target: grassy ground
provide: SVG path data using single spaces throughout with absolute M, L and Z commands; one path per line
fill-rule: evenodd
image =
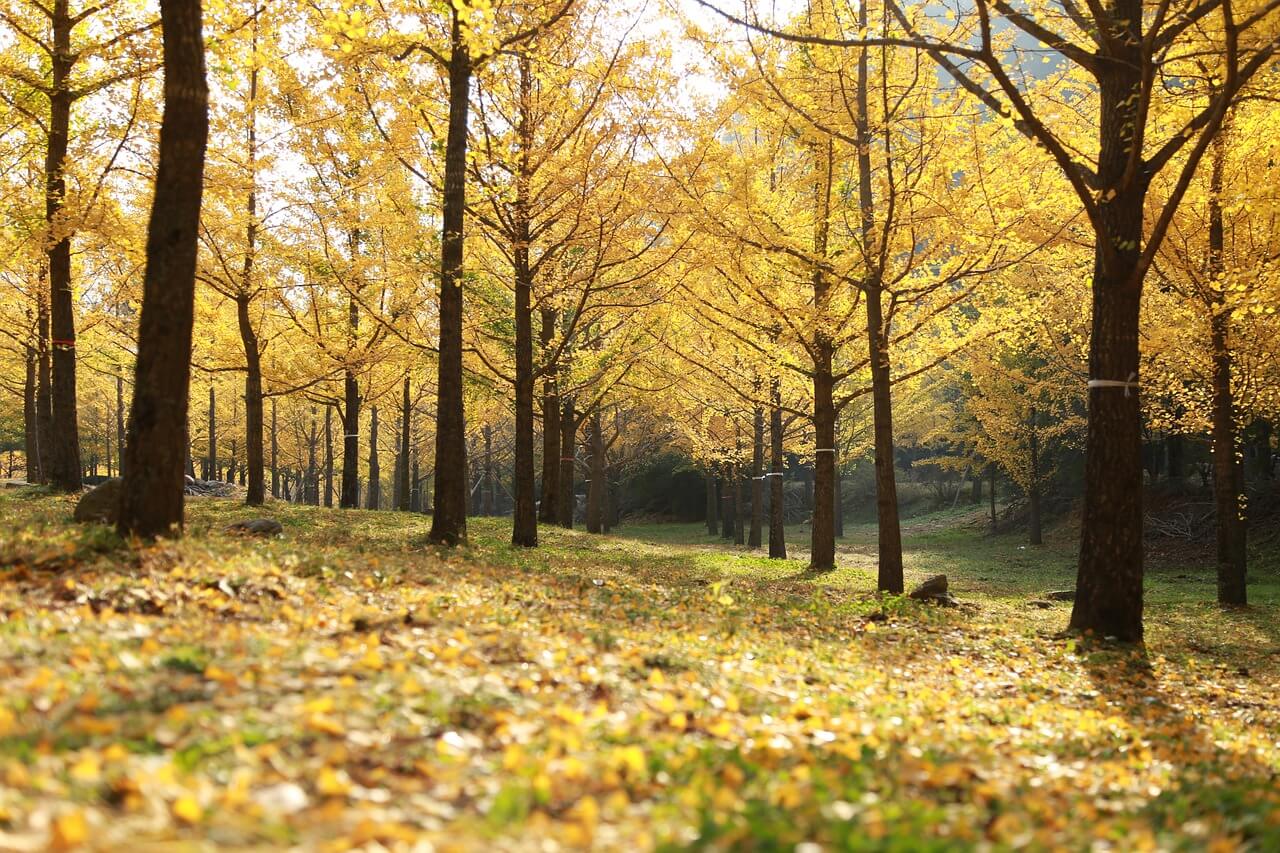
M 123 547 L 105 528 L 70 526 L 71 500 L 25 492 L 0 493 L 0 849 L 163 844 L 344 849 L 363 843 L 408 849 L 423 839 L 440 849 L 792 849 L 808 841 L 827 849 L 1280 849 L 1280 580 L 1273 561 L 1253 579 L 1250 610 L 1226 613 L 1213 606 L 1212 572 L 1193 565 L 1160 564 L 1151 573 L 1145 650 L 1050 639 L 1067 622 L 1068 603 L 1040 610 L 1028 600 L 1072 584 L 1072 541 L 1067 533 L 1034 550 L 1012 537 L 984 537 L 960 515 L 915 518 L 905 530 L 909 581 L 944 571 L 963 606 L 943 609 L 873 595 L 874 531 L 858 525 L 840 547 L 840 570 L 812 579 L 800 560 L 774 562 L 722 545 L 695 526 L 646 526 L 603 538 L 550 529 L 534 552 L 511 549 L 505 521 L 474 520 L 469 549 L 440 554 L 424 546 L 426 518 L 272 505 L 287 530 L 283 540 L 239 540 L 221 532 L 227 523 L 253 514 L 225 500 L 192 501 L 187 540 L 142 548 Z M 799 557 L 804 532 L 789 537 Z

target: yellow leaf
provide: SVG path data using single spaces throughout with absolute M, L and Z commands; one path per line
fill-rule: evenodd
M 318 792 L 326 796 L 344 796 L 350 792 L 351 786 L 349 779 L 344 771 L 336 771 L 328 766 L 320 771 L 316 781 L 316 788 Z
M 66 850 L 83 844 L 88 840 L 89 830 L 83 813 L 78 810 L 64 813 L 55 819 L 52 830 L 51 847 L 56 850 Z
M 203 816 L 203 809 L 192 795 L 184 795 L 173 802 L 172 811 L 175 818 L 185 823 L 193 824 L 199 821 Z

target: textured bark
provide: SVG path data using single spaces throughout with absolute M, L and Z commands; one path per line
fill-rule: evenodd
M 1139 331 L 1142 278 L 1138 273 L 1144 231 L 1143 212 L 1148 183 L 1142 179 L 1127 179 L 1132 133 L 1138 122 L 1136 93 L 1143 87 L 1142 41 L 1143 6 L 1140 0 L 1116 0 L 1110 8 L 1118 30 L 1099 74 L 1099 152 L 1096 184 L 1111 196 L 1099 209 L 1101 222 L 1096 238 L 1092 286 L 1092 320 L 1089 367 L 1091 379 L 1137 382 L 1139 370 Z M 1069 628 L 1128 641 L 1140 641 L 1143 634 L 1143 530 L 1140 398 L 1137 388 L 1097 387 L 1089 388 L 1081 546 L 1074 606 Z
M 756 406 L 754 410 L 753 423 L 753 448 L 751 474 L 751 504 L 750 531 L 747 543 L 751 549 L 760 548 L 762 541 L 764 490 L 763 470 L 764 464 L 764 412 L 762 407 Z
M 205 476 L 207 480 L 220 480 L 219 474 L 217 448 L 216 392 L 214 386 L 210 383 L 209 390 L 208 411 L 207 415 L 208 425 L 208 443 Z
M 735 463 L 732 467 L 734 521 L 734 544 L 739 545 L 745 545 L 744 525 L 745 514 L 742 471 L 741 466 Z
M 44 273 L 42 269 L 41 288 L 37 309 L 37 370 L 36 421 L 39 452 L 40 483 L 48 483 L 52 458 L 53 422 L 52 409 L 52 387 L 50 339 L 50 320 L 48 306 L 48 294 L 45 288 Z
M 1216 520 L 1216 553 L 1218 602 L 1225 605 L 1244 606 L 1247 602 L 1247 529 L 1241 497 L 1244 491 L 1243 463 L 1240 454 L 1236 407 L 1233 389 L 1233 370 L 1230 334 L 1230 317 L 1221 292 L 1225 242 L 1222 200 L 1225 143 L 1220 137 L 1214 141 L 1211 167 L 1209 209 L 1209 270 L 1213 295 L 1211 306 L 1211 349 L 1213 366 L 1211 422 Z
M 359 456 L 360 423 L 362 403 L 358 381 L 351 368 L 344 369 L 344 404 L 340 414 L 344 433 L 343 444 L 343 459 L 341 477 L 341 490 L 339 504 L 341 508 L 358 508 L 360 503 Z M 349 306 L 349 324 L 353 337 L 358 324 L 358 309 L 354 299 Z
M 572 529 L 574 524 L 575 506 L 574 466 L 575 460 L 577 425 L 578 425 L 574 397 L 564 396 L 560 424 L 561 432 L 559 494 L 559 505 L 557 509 L 558 522 L 564 529 Z
M 308 451 L 308 462 L 305 487 L 306 503 L 310 505 L 319 505 L 319 498 L 318 490 L 319 472 L 317 457 L 318 442 L 317 421 L 317 409 L 312 405 L 310 427 L 307 443 Z
M 370 432 L 368 466 L 368 486 L 366 500 L 366 508 L 372 510 L 380 509 L 381 487 L 378 447 L 378 406 L 372 406 L 370 410 Z
M 786 559 L 785 528 L 785 504 L 783 474 L 784 465 L 783 444 L 783 426 L 779 384 L 776 378 L 772 384 L 773 388 L 770 412 L 770 475 L 768 479 L 770 492 L 769 555 L 772 559 Z
M 125 427 L 124 380 L 122 373 L 117 373 L 115 377 L 116 407 L 116 422 L 115 426 L 116 442 L 116 454 L 119 464 L 121 473 L 123 473 L 125 455 L 124 450 L 126 434 Z M 194 479 L 194 468 L 191 456 L 190 448 L 188 448 L 188 467 Z
M 323 488 L 322 504 L 327 508 L 333 508 L 334 454 L 334 448 L 332 431 L 333 409 L 332 405 L 326 405 L 325 409 L 324 430 Z M 273 404 L 273 421 L 274 419 L 274 402 Z
M 605 456 L 605 445 L 599 408 L 597 407 L 590 416 L 589 437 L 591 444 L 587 505 L 586 527 L 589 533 L 600 534 L 603 530 L 603 516 L 605 508 L 605 492 L 607 488 Z
M 537 525 L 534 438 L 534 386 L 532 308 L 533 275 L 529 255 L 531 226 L 529 206 L 530 152 L 533 142 L 533 131 L 529 118 L 533 81 L 528 57 L 523 55 L 519 59 L 519 94 L 520 108 L 516 131 L 519 145 L 515 198 L 512 211 L 514 238 L 512 254 L 514 272 L 515 350 L 515 418 L 513 492 L 514 499 L 512 545 L 524 547 L 537 546 Z
M 1030 485 L 1028 490 L 1029 512 L 1029 544 L 1036 546 L 1043 544 L 1042 529 L 1040 463 L 1038 421 L 1038 412 L 1033 406 L 1029 414 L 1029 441 Z
M 543 456 L 539 519 L 543 523 L 557 523 L 559 514 L 560 448 L 560 401 L 557 390 L 557 365 L 548 363 L 544 368 L 541 408 L 543 428 Z M 541 309 L 540 343 L 545 353 L 549 353 L 552 347 L 558 315 L 554 310 Z
M 36 483 L 41 481 L 39 438 L 37 411 L 37 383 L 38 354 L 35 346 L 27 345 L 25 349 L 25 375 L 23 399 L 24 449 L 27 482 Z
M 451 546 L 465 542 L 467 490 L 465 424 L 462 365 L 464 227 L 465 203 L 467 126 L 472 63 L 463 35 L 457 9 L 453 12 L 449 69 L 449 117 L 444 168 L 441 271 L 439 303 L 439 332 L 437 426 L 435 465 L 435 499 L 430 541 L 436 544 Z
M 236 300 L 238 323 L 246 360 L 245 397 L 246 411 L 246 441 L 247 489 L 246 504 L 252 506 L 262 505 L 265 498 L 264 456 L 263 437 L 264 403 L 261 364 L 258 339 L 249 317 L 249 299 L 247 294 L 241 293 Z M 246 259 L 246 276 L 251 265 Z
M 164 112 L 160 133 L 158 168 L 146 248 L 146 266 L 133 399 L 129 421 L 118 527 L 122 534 L 152 537 L 180 531 L 183 523 L 184 466 L 188 451 L 187 424 L 198 230 L 208 126 L 208 113 L 200 0 L 161 0 L 164 64 Z
M 704 475 L 706 498 L 706 525 L 708 535 L 715 536 L 719 529 L 716 479 L 712 469 L 708 469 Z
M 399 460 L 396 473 L 397 479 L 397 510 L 410 511 L 412 502 L 410 470 L 410 453 L 412 422 L 412 407 L 410 395 L 410 380 L 407 375 L 403 381 L 400 444 Z
M 814 302 L 820 320 L 811 347 L 815 452 L 813 484 L 810 569 L 817 571 L 832 570 L 835 565 L 835 548 L 833 514 L 835 454 L 834 450 L 836 410 L 833 395 L 834 388 L 833 369 L 834 345 L 829 332 L 823 325 L 830 284 L 819 265 L 815 264 L 811 273 Z M 827 254 L 834 160 L 832 143 L 829 139 L 825 144 L 813 146 L 815 214 L 813 241 L 814 257 L 825 258 Z
M 495 514 L 495 479 L 493 461 L 492 427 L 486 423 L 483 429 L 484 453 L 483 476 L 481 487 L 481 503 L 480 514 L 488 518 Z
M 279 498 L 281 494 L 280 489 L 280 473 L 278 465 L 278 435 L 277 412 L 277 402 L 273 397 L 271 409 L 270 459 L 271 475 L 271 489 L 273 497 Z
M 50 485 L 59 491 L 72 492 L 81 489 L 81 478 L 76 391 L 76 341 L 71 262 L 71 233 L 64 216 L 66 186 L 65 173 L 73 98 L 69 73 L 76 59 L 70 45 L 74 20 L 70 14 L 68 0 L 53 0 L 51 20 L 52 40 L 50 106 L 45 170 L 46 186 L 46 222 L 50 232 L 47 247 L 52 362 L 51 381 L 52 430 L 47 474 Z

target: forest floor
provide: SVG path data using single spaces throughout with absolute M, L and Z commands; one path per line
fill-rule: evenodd
M 257 514 L 224 499 L 190 500 L 186 540 L 127 548 L 106 528 L 70 524 L 73 500 L 14 489 L 0 500 L 0 849 L 264 847 L 343 849 L 376 842 L 388 849 L 491 850 L 732 848 L 758 850 L 1155 849 L 1280 850 L 1280 564 L 1265 555 L 1253 577 L 1248 610 L 1217 609 L 1211 568 L 1167 561 L 1149 572 L 1146 648 L 1057 639 L 1071 604 L 1033 605 L 1044 592 L 1073 584 L 1070 536 L 1028 549 L 1015 536 L 986 537 L 960 514 L 913 520 L 905 531 L 908 583 L 945 571 L 961 607 L 943 608 L 873 594 L 874 529 L 850 525 L 837 572 L 811 578 L 800 561 L 773 562 L 718 543 L 697 526 L 645 526 L 604 537 L 547 529 L 537 551 L 511 549 L 506 520 L 472 520 L 470 548 L 446 554 L 425 547 L 426 517 L 272 504 L 264 511 L 284 523 L 283 539 L 239 539 L 222 532 L 228 523 Z

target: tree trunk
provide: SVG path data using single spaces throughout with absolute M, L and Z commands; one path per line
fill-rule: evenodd
M 306 503 L 314 506 L 319 504 L 318 484 L 319 480 L 319 471 L 317 459 L 318 442 L 317 421 L 317 412 L 315 406 L 312 406 L 310 428 L 308 439 L 308 463 L 305 487 Z
M 217 442 L 216 395 L 212 382 L 209 387 L 208 416 L 208 440 L 206 480 L 220 480 L 218 465 Z
M 715 536 L 719 531 L 718 510 L 718 504 L 716 484 L 716 479 L 712 468 L 708 468 L 705 474 L 706 508 L 706 524 L 708 535 Z
M 483 478 L 481 486 L 481 516 L 490 517 L 495 516 L 495 477 L 493 463 L 492 432 L 491 426 L 486 424 L 483 429 L 484 453 Z
M 378 406 L 372 406 L 370 410 L 370 436 L 368 466 L 368 486 L 366 508 L 370 510 L 380 509 L 381 489 L 380 472 L 378 450 Z
M 768 479 L 770 491 L 769 554 L 771 559 L 786 559 L 785 530 L 785 499 L 783 470 L 784 466 L 783 445 L 783 427 L 779 385 L 778 379 L 774 379 L 772 385 L 772 399 L 770 413 L 770 475 Z
M 351 368 L 347 367 L 344 371 L 344 404 L 340 413 L 344 432 L 340 498 L 339 503 L 340 508 L 358 508 L 360 504 L 359 461 L 359 447 L 361 407 L 362 402 L 358 382 Z M 358 321 L 357 305 L 352 301 L 349 308 L 349 322 L 353 327 Z
M 51 64 L 50 110 L 46 164 L 46 222 L 49 229 L 47 256 L 50 289 L 52 368 L 52 440 L 48 471 L 49 483 L 58 491 L 71 492 L 81 489 L 81 480 L 76 391 L 76 347 L 71 262 L 71 229 L 64 216 L 66 188 L 65 172 L 73 98 L 69 73 L 76 58 L 69 45 L 74 24 L 67 0 L 53 0 L 51 22 L 53 49 Z
M 835 468 L 834 493 L 834 505 L 833 510 L 835 535 L 837 539 L 845 537 L 842 488 L 842 471 L 840 462 L 837 458 Z
M 439 331 L 437 424 L 434 513 L 429 539 L 432 543 L 453 546 L 466 541 L 466 503 L 467 497 L 465 429 L 462 366 L 464 228 L 466 171 L 467 126 L 472 65 L 456 7 L 452 17 L 449 75 L 449 120 L 445 154 L 442 223 L 441 278 L 439 301 Z
M 537 545 L 537 524 L 534 440 L 534 386 L 532 308 L 533 273 L 530 267 L 529 251 L 531 226 L 529 209 L 530 151 L 533 141 L 529 115 L 533 81 L 528 57 L 522 54 L 518 59 L 519 111 L 516 130 L 519 148 L 513 216 L 514 242 L 512 253 L 514 273 L 515 346 L 515 418 L 513 492 L 514 499 L 512 545 L 531 548 Z
M 1144 86 L 1141 57 L 1143 8 L 1140 0 L 1115 0 L 1112 15 L 1120 22 L 1111 56 L 1099 74 L 1100 111 L 1097 186 L 1109 199 L 1100 206 L 1101 227 L 1095 238 L 1089 376 L 1093 380 L 1131 382 L 1132 386 L 1093 386 L 1089 391 L 1081 545 L 1076 594 L 1069 629 L 1136 642 L 1142 639 L 1143 585 L 1141 414 L 1137 382 L 1140 362 L 1139 334 L 1142 279 L 1137 273 L 1143 238 L 1143 212 L 1147 183 L 1144 179 L 1126 179 L 1139 99 L 1132 96 Z
M 745 514 L 742 473 L 740 464 L 736 463 L 732 466 L 733 484 L 734 530 L 734 544 L 739 545 L 745 545 L 745 540 L 744 526 Z
M 260 354 L 257 336 L 250 319 L 248 294 L 242 292 L 236 300 L 239 329 L 246 360 L 245 398 L 246 408 L 246 441 L 247 487 L 246 505 L 259 506 L 264 503 L 265 495 L 264 481 L 263 412 L 264 401 Z M 246 258 L 246 276 L 251 262 Z
M 829 283 L 820 266 L 815 263 L 812 273 L 814 300 L 819 319 L 812 346 L 813 370 L 813 422 L 815 437 L 814 486 L 811 533 L 811 570 L 828 571 L 835 567 L 835 547 L 833 518 L 835 451 L 834 447 L 836 411 L 833 398 L 834 382 L 832 370 L 834 346 L 829 334 L 822 326 L 828 301 Z M 828 139 L 821 154 L 814 145 L 815 167 L 814 195 L 816 215 L 813 241 L 815 258 L 824 258 L 827 254 L 832 176 L 834 166 L 833 143 Z
M 400 443 L 400 462 L 397 468 L 397 479 L 399 494 L 397 505 L 397 509 L 403 511 L 410 511 L 412 507 L 412 484 L 410 474 L 410 456 L 412 425 L 412 407 L 410 395 L 410 380 L 407 374 L 403 381 L 402 417 Z
M 598 405 L 590 417 L 589 437 L 591 444 L 586 523 L 588 533 L 602 534 L 607 486 L 605 456 L 605 445 L 600 414 Z
M 277 402 L 273 397 L 271 411 L 270 461 L 271 471 L 271 489 L 273 497 L 280 498 L 280 473 L 278 465 L 278 439 L 277 416 Z
M 730 487 L 732 466 L 726 465 L 719 468 L 721 475 L 717 478 L 718 502 L 720 508 L 721 538 L 727 541 L 731 541 L 733 536 L 733 529 L 734 513 L 732 505 L 732 496 Z
M 124 469 L 118 527 L 122 535 L 149 537 L 180 531 L 183 523 L 184 467 L 188 451 L 187 423 L 198 232 L 208 121 L 201 6 L 198 0 L 161 0 L 164 65 L 164 112 L 160 132 L 159 159 L 147 241 L 143 304 L 139 327 L 137 363 Z
M 1232 370 L 1232 354 L 1230 338 L 1230 315 L 1221 292 L 1224 263 L 1225 234 L 1221 201 L 1225 155 L 1225 142 L 1221 136 L 1213 141 L 1210 183 L 1209 214 L 1209 269 L 1214 296 L 1211 302 L 1211 348 L 1213 368 L 1211 413 L 1217 543 L 1218 602 L 1225 605 L 1242 606 L 1247 605 L 1247 588 L 1246 525 L 1242 500 L 1244 481 L 1237 429 Z
M 572 529 L 574 524 L 575 506 L 574 466 L 575 462 L 577 423 L 574 397 L 566 395 L 563 399 L 563 406 L 560 422 L 561 440 L 560 455 L 558 522 L 564 529 Z
M 36 419 L 39 460 L 40 484 L 49 482 L 52 461 L 52 449 L 53 433 L 50 322 L 47 292 L 42 292 L 38 297 L 37 314 L 37 374 Z M 42 291 L 45 282 L 41 279 Z
M 760 548 L 762 541 L 764 486 L 763 472 L 764 460 L 764 412 L 762 406 L 756 406 L 754 410 L 753 423 L 753 446 L 751 476 L 751 504 L 750 531 L 747 544 L 752 549 Z
M 333 406 L 326 403 L 324 423 L 324 455 L 322 464 L 323 472 L 322 505 L 327 508 L 333 508 L 334 447 L 333 443 L 332 422 Z
M 115 425 L 116 445 L 116 454 L 119 464 L 121 475 L 123 475 L 125 455 L 124 451 L 125 441 L 125 421 L 124 394 L 123 390 L 124 380 L 122 373 L 117 372 L 115 379 L 116 403 L 116 421 Z M 194 480 L 194 467 L 191 459 L 190 448 L 188 448 L 188 465 Z
M 996 487 L 997 471 L 995 464 L 988 464 L 988 472 L 990 481 L 989 496 L 989 509 L 990 531 L 993 536 L 997 533 Z
M 420 476 L 419 461 L 417 457 L 417 450 L 413 455 L 411 466 L 411 478 L 410 511 L 417 513 L 422 512 L 421 480 Z
M 548 363 L 544 367 L 542 390 L 543 452 L 542 479 L 539 512 L 539 520 L 545 523 L 554 523 L 558 522 L 560 466 L 560 402 L 557 390 L 557 368 L 555 364 Z M 553 343 L 558 314 L 555 310 L 541 309 L 540 344 L 549 359 Z
M 1029 417 L 1030 485 L 1028 491 L 1030 513 L 1029 524 L 1029 544 L 1035 546 L 1042 545 L 1041 490 L 1038 425 L 1036 408 L 1032 406 Z
M 39 483 L 41 478 L 40 469 L 39 434 L 37 419 L 37 378 L 38 356 L 36 348 L 28 343 L 25 349 L 25 375 L 23 401 L 24 445 L 26 480 L 30 483 Z

